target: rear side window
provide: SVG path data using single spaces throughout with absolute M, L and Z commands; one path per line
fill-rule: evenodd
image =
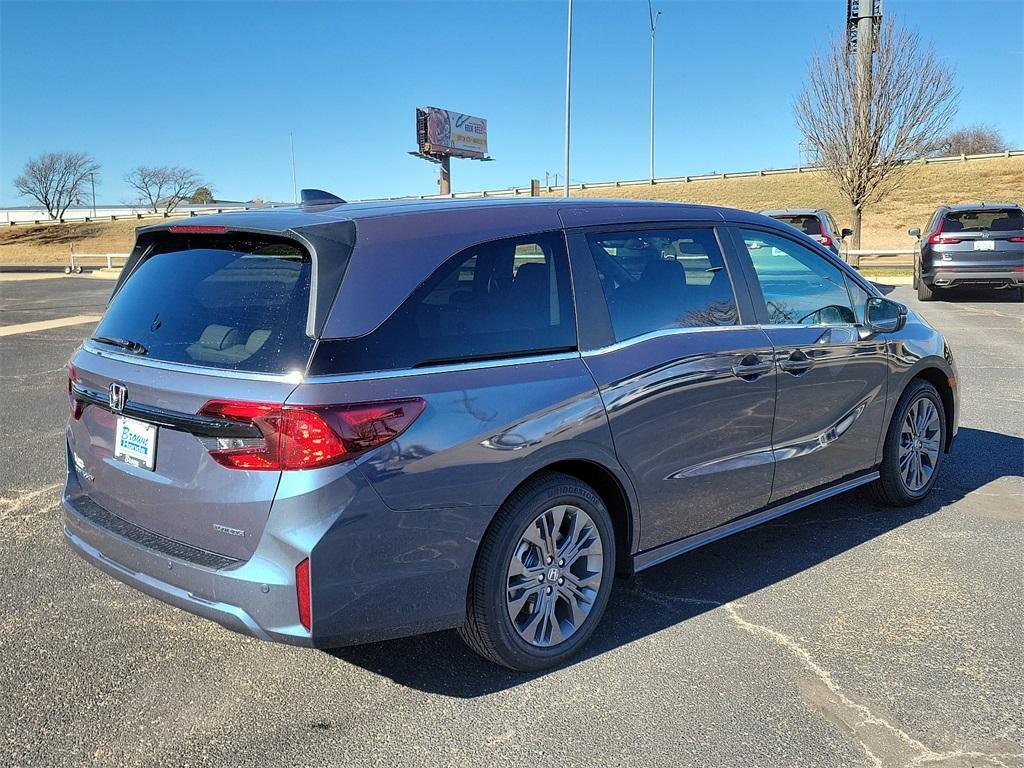
M 175 236 L 159 247 L 163 251 L 144 259 L 117 292 L 93 337 L 137 345 L 145 357 L 169 362 L 242 371 L 281 373 L 305 369 L 314 342 L 305 334 L 311 270 L 310 254 L 293 242 L 274 238 L 235 240 L 204 238 L 201 247 L 191 247 L 188 240 Z
M 942 223 L 942 233 L 951 232 L 1014 231 L 1024 230 L 1024 213 L 1019 209 L 990 209 L 975 211 L 960 211 L 947 213 Z
M 808 235 L 817 235 L 822 234 L 821 222 L 816 215 L 795 215 L 793 216 L 781 216 L 775 217 L 780 221 L 787 224 Z
M 607 301 L 616 340 L 620 341 L 661 329 L 734 325 L 738 323 L 738 313 L 730 280 L 713 229 L 679 229 L 670 230 L 602 233 L 588 234 L 587 238 Z
M 576 331 L 567 255 L 562 232 L 485 242 L 462 251 L 436 270 L 381 326 L 366 336 L 349 339 L 320 340 L 310 370 L 311 374 L 370 372 L 564 351 L 576 348 Z M 344 300 L 344 286 L 338 300 Z

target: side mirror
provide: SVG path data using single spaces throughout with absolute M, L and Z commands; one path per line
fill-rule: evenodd
M 841 239 L 844 239 L 854 234 L 852 228 L 843 228 L 841 231 Z
M 913 237 L 920 239 L 921 235 L 921 229 L 916 227 L 908 230 L 908 235 Z
M 908 311 L 905 306 L 889 299 L 881 297 L 869 297 L 866 304 L 865 323 L 869 330 L 875 333 L 893 333 L 902 330 L 905 325 Z

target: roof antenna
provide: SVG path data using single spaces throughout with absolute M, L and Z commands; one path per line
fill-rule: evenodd
M 345 200 L 331 193 L 317 189 L 302 189 L 300 194 L 301 196 L 301 202 L 304 207 L 311 206 L 320 206 L 346 204 Z

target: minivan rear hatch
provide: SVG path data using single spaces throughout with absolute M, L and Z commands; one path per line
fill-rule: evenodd
M 251 421 L 233 419 L 233 411 L 250 403 L 283 403 L 305 370 L 314 341 L 307 332 L 311 284 L 315 283 L 312 256 L 302 242 L 275 235 L 204 231 L 204 227 L 188 226 L 163 231 L 148 244 L 144 255 L 130 263 L 131 274 L 119 286 L 102 321 L 71 361 L 68 385 L 72 411 L 68 432 L 70 460 L 88 504 L 146 531 L 239 561 L 251 557 L 267 520 L 281 473 L 271 463 L 258 461 L 267 441 Z M 242 454 L 257 460 L 224 460 Z

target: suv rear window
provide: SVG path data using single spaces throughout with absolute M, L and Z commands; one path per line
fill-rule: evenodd
M 987 209 L 975 211 L 960 211 L 947 213 L 943 221 L 942 232 L 948 232 L 1015 231 L 1024 230 L 1024 213 L 1019 209 Z
M 314 341 L 305 334 L 311 271 L 310 255 L 294 242 L 277 238 L 216 239 L 212 237 L 190 240 L 173 235 L 159 246 L 159 252 L 143 260 L 115 295 L 95 333 L 94 339 L 134 346 L 147 358 L 214 368 L 277 373 L 305 369 Z
M 576 348 L 576 327 L 565 242 L 561 231 L 487 242 L 468 248 L 451 258 L 422 283 L 382 325 L 366 336 L 348 339 L 322 339 L 318 345 L 308 373 L 312 375 L 369 372 L 566 351 Z
M 817 216 L 811 215 L 795 215 L 793 216 L 775 216 L 776 219 L 791 226 L 804 233 L 810 235 L 817 235 L 822 234 L 821 224 Z

